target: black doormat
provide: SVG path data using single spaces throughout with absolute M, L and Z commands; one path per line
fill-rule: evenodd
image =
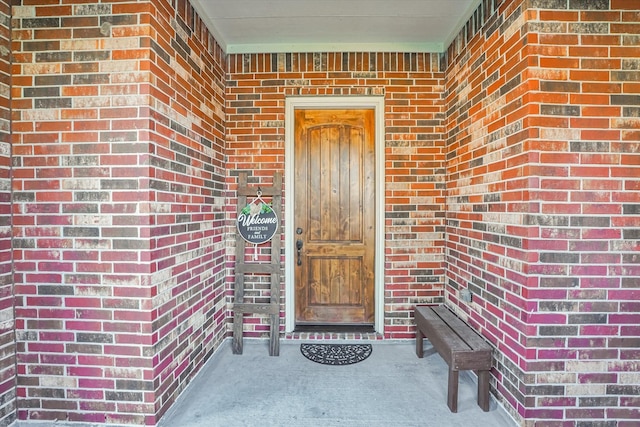
M 364 360 L 370 356 L 372 352 L 372 344 L 301 344 L 301 353 L 308 359 L 317 363 L 329 365 L 347 365 L 357 363 Z

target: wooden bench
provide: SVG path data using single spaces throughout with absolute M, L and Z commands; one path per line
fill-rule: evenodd
M 477 372 L 478 378 L 478 404 L 485 412 L 489 410 L 489 378 L 492 361 L 491 346 L 471 328 L 444 306 L 417 306 L 415 310 L 416 332 L 416 353 L 419 358 L 424 357 L 423 338 L 427 338 L 440 355 L 447 363 L 449 368 L 448 379 L 448 392 L 447 403 L 452 413 L 457 412 L 459 370 L 473 370 Z

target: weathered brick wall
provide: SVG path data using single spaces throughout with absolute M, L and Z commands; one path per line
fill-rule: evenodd
M 640 213 L 638 0 L 486 0 L 448 50 L 446 62 L 439 55 L 345 53 L 230 55 L 229 64 L 186 0 L 119 1 L 94 3 L 78 2 L 14 6 L 13 53 L 13 253 L 0 227 L 0 379 L 0 420 L 12 420 L 14 376 L 9 261 L 14 255 L 19 418 L 28 419 L 154 424 L 226 334 L 233 277 L 233 249 L 224 238 L 233 235 L 238 171 L 249 170 L 252 183 L 269 183 L 274 171 L 284 169 L 284 99 L 296 95 L 384 95 L 386 108 L 385 329 L 387 338 L 413 338 L 411 311 L 415 304 L 445 299 L 497 346 L 494 385 L 514 414 L 534 425 L 630 427 L 640 418 L 638 360 Z M 0 22 L 0 127 L 0 209 L 7 209 L 9 154 L 7 119 L 8 57 L 1 52 L 9 20 Z M 262 336 L 267 328 L 265 319 L 248 315 L 248 336 Z M 475 296 L 471 305 L 459 301 L 458 289 L 469 288 Z M 257 279 L 255 297 L 262 298 L 266 285 Z M 0 3 L 0 19 L 9 15 L 6 1 Z
M 495 353 L 497 388 L 517 415 L 524 415 L 519 409 L 524 406 L 528 376 L 520 363 L 527 355 L 525 339 L 535 334 L 523 318 L 530 309 L 526 294 L 530 252 L 526 249 L 530 228 L 525 220 L 530 211 L 529 142 L 530 134 L 527 70 L 529 58 L 523 50 L 527 41 L 523 28 L 526 14 L 519 2 L 504 2 L 499 10 L 494 1 L 484 1 L 447 51 L 448 65 L 445 95 L 447 106 L 447 278 L 446 301 L 462 315 L 498 348 Z M 473 297 L 471 305 L 460 300 L 461 289 L 471 290 Z
M 19 418 L 26 419 L 143 423 L 153 418 L 152 301 L 149 225 L 148 146 L 149 72 L 142 62 L 148 52 L 139 39 L 144 15 L 147 22 L 149 4 L 106 3 L 90 4 L 68 2 L 63 5 L 15 6 L 13 23 L 14 171 L 14 239 L 16 311 L 19 381 L 18 394 Z
M 0 425 L 9 425 L 15 418 L 15 389 L 16 383 L 13 291 L 11 240 L 11 185 L 10 180 L 11 156 L 10 123 L 10 48 L 10 2 L 3 0 L 0 4 Z
M 513 412 L 532 426 L 633 426 L 640 417 L 638 363 L 640 342 L 639 313 L 640 170 L 639 63 L 640 2 L 629 0 L 505 0 L 485 2 L 449 50 L 450 67 L 447 71 L 448 139 L 448 182 L 447 299 L 497 347 L 495 385 Z M 474 299 L 470 305 L 459 301 L 458 288 L 470 288 Z
M 153 292 L 154 368 L 154 383 L 156 387 L 156 410 L 162 415 L 227 335 L 225 287 L 225 190 L 224 128 L 225 60 L 224 54 L 187 1 L 153 0 L 150 67 L 152 72 L 150 123 L 150 151 L 149 162 L 151 263 Z
M 532 164 L 531 176 L 538 178 L 531 196 L 536 208 L 529 217 L 529 224 L 534 226 L 529 245 L 538 252 L 529 270 L 533 280 L 527 297 L 536 303 L 537 312 L 529 315 L 528 324 L 537 327 L 538 338 L 529 345 L 535 350 L 536 361 L 528 366 L 536 385 L 530 392 L 532 402 L 526 412 L 528 418 L 579 420 L 582 425 L 603 425 L 601 420 L 606 419 L 606 426 L 636 426 L 640 416 L 638 361 L 640 354 L 640 159 L 640 0 L 575 0 L 568 2 L 531 2 L 527 27 L 532 55 L 538 55 L 538 67 L 530 70 L 531 99 L 540 104 L 530 123 L 539 128 L 536 144 L 537 158 Z M 565 375 L 557 376 L 556 370 L 565 370 Z M 544 420 L 536 425 L 549 425 Z
M 223 177 L 223 64 L 219 50 L 186 2 L 113 2 L 87 3 L 81 0 L 60 5 L 14 6 L 13 80 L 14 114 L 14 239 L 19 418 L 30 419 L 141 424 L 154 424 L 225 334 L 221 198 Z
M 284 127 L 285 97 L 300 95 L 385 95 L 386 146 L 385 151 L 386 195 L 385 230 L 386 234 L 385 335 L 391 338 L 413 337 L 411 311 L 415 304 L 441 301 L 443 284 L 444 202 L 444 156 L 442 92 L 444 74 L 440 71 L 440 55 L 391 53 L 310 53 L 297 54 L 229 55 L 227 94 L 228 184 L 231 196 L 228 202 L 231 218 L 235 215 L 237 176 L 239 171 L 250 171 L 250 183 L 270 183 L 274 171 L 284 171 Z M 247 336 L 262 336 L 268 328 L 266 318 L 247 316 Z M 266 285 L 257 281 L 250 294 L 263 299 Z M 229 249 L 229 258 L 233 262 L 233 249 Z M 233 233 L 236 229 L 230 225 L 229 232 Z

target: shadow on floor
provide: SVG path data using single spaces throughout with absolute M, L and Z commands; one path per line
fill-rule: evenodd
M 394 341 L 372 342 L 373 350 L 369 358 L 355 365 L 338 366 L 322 365 L 308 360 L 301 354 L 300 343 L 309 341 L 281 341 L 280 356 L 272 357 L 268 355 L 268 340 L 245 340 L 243 355 L 232 355 L 230 341 L 225 342 L 175 404 L 159 423 L 160 427 L 273 426 L 351 426 L 492 427 L 515 427 L 516 423 L 492 396 L 490 412 L 483 412 L 476 404 L 477 383 L 474 374 L 464 372 L 460 374 L 458 414 L 451 413 L 446 405 L 447 385 L 447 365 L 426 341 L 424 359 L 417 359 L 413 341 Z

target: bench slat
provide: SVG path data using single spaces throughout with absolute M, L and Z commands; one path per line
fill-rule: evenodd
M 461 338 L 470 348 L 480 350 L 490 350 L 491 348 L 482 337 L 481 337 L 466 324 L 448 309 L 443 306 L 436 306 L 433 310 L 442 320 L 458 333 Z
M 416 307 L 416 313 L 419 313 L 423 318 L 416 316 L 416 321 L 419 322 L 419 327 L 427 332 L 426 335 L 431 343 L 435 345 L 432 341 L 432 339 L 440 342 L 447 347 L 454 351 L 468 351 L 472 349 L 455 333 L 454 333 L 444 320 L 439 316 L 430 307 Z

